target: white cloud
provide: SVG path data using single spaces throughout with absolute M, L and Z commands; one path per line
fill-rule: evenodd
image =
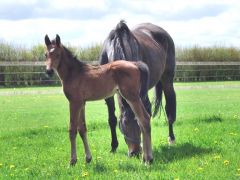
M 49 34 L 50 37 L 54 38 L 56 33 L 60 35 L 63 42 L 84 46 L 90 45 L 96 42 L 103 42 L 109 33 L 121 19 L 125 19 L 130 28 L 142 22 L 151 22 L 160 26 L 167 30 L 172 36 L 176 45 L 189 46 L 187 45 L 197 44 L 205 46 L 212 45 L 219 43 L 226 45 L 240 46 L 239 40 L 240 38 L 240 6 L 237 0 L 222 0 L 214 1 L 204 0 L 194 1 L 188 0 L 184 1 L 172 0 L 165 1 L 157 0 L 151 0 L 147 1 L 141 0 L 133 0 L 129 1 L 125 0 L 116 1 L 106 0 L 90 0 L 86 1 L 70 0 L 61 1 L 57 0 L 46 1 L 46 0 L 10 0 L 6 1 L 0 1 L 0 39 L 20 44 L 25 44 L 29 46 L 39 43 L 43 43 L 44 34 Z M 15 8 L 15 11 L 10 11 Z
M 106 9 L 106 5 L 108 4 L 108 1 L 104 0 L 83 0 L 85 1 L 73 0 L 62 1 L 56 0 L 51 0 L 50 2 L 49 0 L 49 5 L 57 9 L 63 9 L 63 10 L 67 8 L 68 9 L 77 8 L 82 9 L 89 8 L 97 10 L 98 9 L 102 9 L 102 10 Z

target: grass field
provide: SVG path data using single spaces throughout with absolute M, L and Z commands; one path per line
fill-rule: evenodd
M 87 103 L 86 116 L 88 131 L 88 137 L 93 159 L 90 164 L 85 164 L 83 146 L 78 136 L 78 161 L 76 167 L 69 167 L 68 163 L 70 156 L 70 143 L 68 137 L 68 123 L 69 119 L 68 104 L 59 87 L 39 88 L 0 89 L 0 179 L 123 179 L 228 179 L 240 179 L 240 82 L 214 82 L 212 83 L 179 83 L 175 85 L 177 96 L 177 120 L 174 127 L 176 138 L 176 145 L 169 147 L 167 142 L 168 130 L 164 116 L 152 119 L 152 136 L 154 156 L 154 163 L 149 167 L 141 163 L 141 159 L 127 157 L 127 147 L 119 130 L 117 132 L 120 144 L 116 154 L 109 153 L 110 147 L 110 132 L 107 121 L 107 111 L 104 101 L 99 101 Z

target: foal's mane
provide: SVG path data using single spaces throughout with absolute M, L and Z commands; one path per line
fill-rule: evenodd
M 85 66 L 86 68 L 87 64 L 78 59 L 70 50 L 63 45 L 62 46 L 68 58 L 68 60 L 69 60 L 71 61 L 67 62 L 70 66 L 71 64 L 71 68 L 78 68 L 80 71 L 84 69 Z

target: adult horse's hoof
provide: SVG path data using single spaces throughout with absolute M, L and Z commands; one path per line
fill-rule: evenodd
M 118 141 L 114 142 L 112 142 L 111 146 L 112 148 L 110 152 L 113 153 L 115 153 L 118 147 Z
M 115 153 L 117 149 L 118 145 L 116 147 L 112 147 L 112 150 L 111 148 L 110 153 Z
M 115 153 L 116 151 L 116 149 L 112 149 L 111 148 L 110 153 Z
M 175 139 L 173 139 L 170 137 L 168 137 L 168 144 L 171 146 L 175 144 Z
M 152 164 L 153 162 L 153 158 L 151 158 L 148 160 L 143 159 L 144 165 L 148 166 Z
M 92 159 L 92 157 L 86 157 L 85 159 L 86 163 L 90 163 Z
M 77 164 L 77 159 L 71 159 L 70 162 L 70 166 L 75 166 L 76 162 Z

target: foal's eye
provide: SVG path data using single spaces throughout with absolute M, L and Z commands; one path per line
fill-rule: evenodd
M 44 54 L 47 59 L 47 52 L 44 53 L 46 54 Z

